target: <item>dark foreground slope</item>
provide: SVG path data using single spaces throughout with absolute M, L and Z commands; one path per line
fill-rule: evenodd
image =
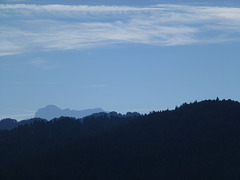
M 14 130 L 1 132 L 0 136 L 1 144 L 1 157 L 5 159 L 1 164 L 0 179 L 81 179 L 85 180 L 106 179 L 124 180 L 129 179 L 198 179 L 240 179 L 240 103 L 232 101 L 221 101 L 215 100 L 189 104 L 184 104 L 173 111 L 154 112 L 144 116 L 137 117 L 127 121 L 123 118 L 117 120 L 112 117 L 103 117 L 93 118 L 87 126 L 74 120 L 67 121 L 67 128 L 57 124 L 63 121 L 48 123 L 43 122 L 30 126 L 23 127 Z M 128 123 L 112 126 L 113 121 L 118 124 L 122 119 Z M 112 124 L 109 126 L 101 126 L 101 123 L 106 124 Z M 42 131 L 43 128 L 48 129 L 48 135 L 45 134 L 46 130 Z M 11 139 L 14 133 L 18 134 Z M 45 132 L 44 135 L 38 132 Z M 28 140 L 23 140 L 26 136 Z M 23 145 L 18 145 L 20 141 Z M 23 158 L 18 158 L 19 154 Z

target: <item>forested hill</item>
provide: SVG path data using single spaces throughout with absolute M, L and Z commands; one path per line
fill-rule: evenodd
M 209 100 L 187 104 L 186 103 L 174 110 L 169 110 L 158 112 L 153 112 L 147 115 L 126 117 L 108 116 L 91 116 L 85 119 L 83 124 L 78 120 L 71 118 L 60 118 L 49 122 L 41 121 L 36 121 L 32 124 L 27 124 L 12 130 L 8 130 L 0 131 L 0 179 L 69 179 L 73 180 L 78 179 L 91 180 L 112 179 L 116 180 L 137 179 L 151 180 L 160 179 L 227 179 L 235 180 L 240 179 L 240 103 L 229 100 L 221 100 Z

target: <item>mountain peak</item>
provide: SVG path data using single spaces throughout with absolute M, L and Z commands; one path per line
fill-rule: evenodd
M 100 108 L 91 109 L 77 110 L 71 110 L 67 108 L 68 109 L 61 109 L 58 107 L 54 105 L 47 105 L 46 107 L 42 108 L 41 108 L 35 113 L 35 117 L 41 118 L 45 119 L 50 120 L 54 118 L 58 118 L 62 116 L 73 117 L 77 118 L 81 118 L 95 113 L 104 112 L 104 110 Z
M 56 109 L 61 110 L 60 108 L 54 105 L 48 105 L 44 108 L 52 109 Z

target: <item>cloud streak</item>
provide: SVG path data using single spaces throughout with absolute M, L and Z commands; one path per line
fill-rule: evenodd
M 0 21 L 3 22 L 0 26 L 0 56 L 27 52 L 32 51 L 40 51 L 65 50 L 91 48 L 108 45 L 122 43 L 144 44 L 160 46 L 173 46 L 194 44 L 201 43 L 217 43 L 229 41 L 240 41 L 240 8 L 226 7 L 194 6 L 170 5 L 158 5 L 146 7 L 118 6 L 98 6 L 76 5 L 52 5 L 0 4 Z
M 33 59 L 26 64 L 28 64 L 38 69 L 45 71 L 51 70 L 57 68 L 57 66 L 49 63 L 49 60 L 48 60 L 41 58 L 36 58 L 34 59 Z
M 18 114 L 10 115 L 4 116 L 6 115 L 0 115 L 0 120 L 7 118 L 12 118 L 18 120 L 29 119 L 34 117 L 34 113 L 33 112 L 31 113 L 26 113 Z

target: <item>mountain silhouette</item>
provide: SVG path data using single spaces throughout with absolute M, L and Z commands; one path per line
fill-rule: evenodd
M 35 113 L 35 117 L 44 119 L 49 120 L 63 116 L 67 117 L 82 118 L 86 116 L 88 116 L 92 114 L 101 112 L 105 112 L 103 109 L 99 108 L 91 109 L 77 110 L 63 109 L 63 110 L 58 107 L 54 105 L 48 105 L 47 107 L 41 108 Z
M 93 111 L 87 111 L 87 112 L 83 118 L 77 118 L 72 116 L 75 114 L 65 113 L 65 116 L 60 116 L 66 119 L 68 117 L 70 117 L 77 120 L 82 123 L 89 123 L 85 121 L 87 121 L 90 119 L 95 118 L 99 119 L 108 118 L 131 118 L 137 117 L 142 115 L 136 112 L 128 112 L 125 114 L 118 113 L 114 111 L 110 112 L 101 112 L 91 114 Z M 20 126 L 29 125 L 33 124 L 36 121 L 47 121 L 47 119 L 39 118 L 40 117 L 36 117 L 30 119 L 18 121 L 14 119 L 8 118 L 0 120 L 0 130 L 10 130 L 16 128 Z M 61 109 L 60 109 L 55 106 L 53 106 L 48 109 L 54 110 L 52 112 L 57 111 L 57 112 L 61 112 Z M 63 119 L 61 118 L 54 118 L 53 120 L 57 121 Z M 91 115 L 87 115 L 88 112 L 90 112 Z M 111 123 L 110 126 L 111 127 L 112 127 Z M 49 112 L 51 113 L 50 110 Z
M 160 179 L 169 180 L 173 180 L 177 179 L 182 180 L 188 179 L 201 180 L 211 180 L 215 179 L 222 180 L 240 180 L 240 103 L 232 100 L 217 100 L 207 100 L 199 102 L 189 103 L 185 103 L 173 110 L 156 111 L 143 115 L 128 114 L 131 116 L 121 115 L 115 112 L 109 113 L 99 113 L 79 119 L 67 117 L 56 118 L 50 121 L 36 120 L 32 123 L 23 125 L 11 130 L 0 131 L 0 179 L 6 179 L 11 180 L 20 179 L 49 180 L 54 179 L 63 180 L 68 179 L 75 180 L 82 179 L 86 180 L 99 179 L 113 179 L 120 180 L 124 179 L 153 180 Z

